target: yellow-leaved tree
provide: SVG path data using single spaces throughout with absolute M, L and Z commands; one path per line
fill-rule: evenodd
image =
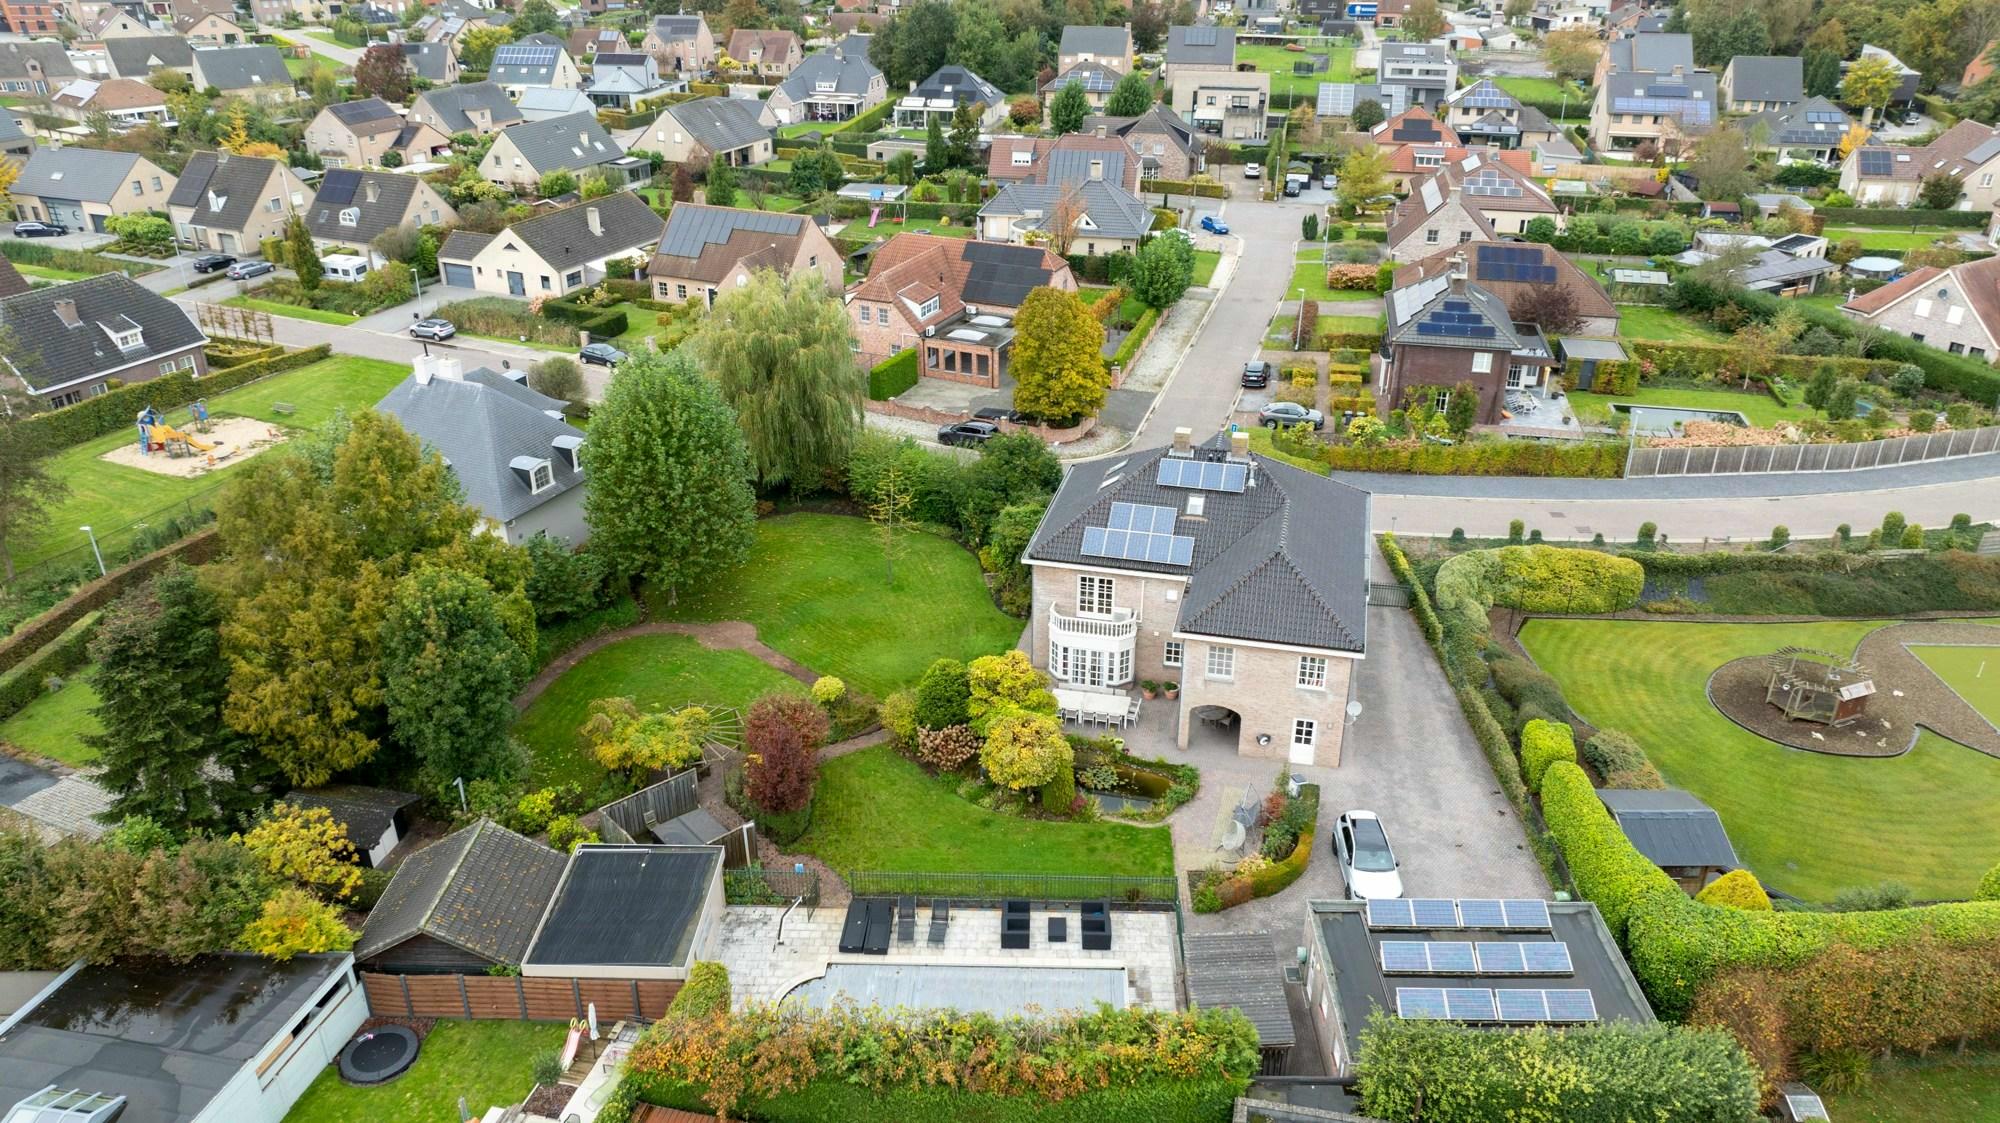
M 334 900 L 348 897 L 361 882 L 361 868 L 355 863 L 357 852 L 343 824 L 336 822 L 326 808 L 306 808 L 279 801 L 249 832 L 235 837 L 274 874 Z
M 297 955 L 350 950 L 355 943 L 356 933 L 344 923 L 334 907 L 295 887 L 286 887 L 265 901 L 261 913 L 246 926 L 238 942 L 244 950 L 282 961 Z
M 697 706 L 666 713 L 647 713 L 640 711 L 631 697 L 595 699 L 589 706 L 590 716 L 578 733 L 591 747 L 592 756 L 607 770 L 624 772 L 636 783 L 656 770 L 676 770 L 697 764 L 714 725 L 713 715 Z
M 1073 751 L 1055 718 L 1048 715 L 1013 709 L 1000 713 L 990 722 L 980 756 L 982 764 L 993 781 L 1013 790 L 1038 788 L 1054 780 L 1066 765 L 1073 765 Z
M 1750 911 L 1773 911 L 1768 894 L 1749 870 L 1737 869 L 1725 874 L 1701 890 L 1695 899 L 1704 904 Z
M 974 728 L 981 728 L 985 721 L 1011 710 L 1053 715 L 1056 706 L 1047 675 L 1033 665 L 1026 653 L 1012 649 L 1003 654 L 984 656 L 973 660 L 967 667 L 969 691 L 968 712 Z
M 1017 332 L 1011 371 L 1016 380 L 1013 402 L 1015 409 L 1053 421 L 1082 418 L 1094 414 L 1103 407 L 1109 387 L 1109 374 L 1102 356 L 1105 328 L 1075 293 L 1041 286 L 1029 292 L 1016 317 Z

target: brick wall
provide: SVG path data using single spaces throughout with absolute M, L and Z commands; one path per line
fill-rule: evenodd
M 1390 372 L 1381 384 L 1381 405 L 1383 409 L 1402 408 L 1407 388 L 1413 386 L 1452 387 L 1469 380 L 1479 387 L 1481 407 L 1475 423 L 1487 424 L 1498 423 L 1509 359 L 1507 351 L 1480 352 L 1470 349 L 1400 345 L 1395 346 Z M 1483 353 L 1492 355 L 1492 370 L 1486 373 L 1474 373 L 1472 369 L 1473 356 Z

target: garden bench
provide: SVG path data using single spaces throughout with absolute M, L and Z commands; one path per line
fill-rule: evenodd
M 274 413 L 281 415 L 291 415 L 295 413 L 296 407 L 293 403 L 285 402 L 273 402 L 271 407 Z

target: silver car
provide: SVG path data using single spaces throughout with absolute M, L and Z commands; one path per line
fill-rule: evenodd
M 1323 428 L 1324 418 L 1320 411 L 1290 402 L 1272 402 L 1260 410 L 1260 422 L 1266 427 L 1272 429 L 1303 423 L 1310 424 L 1315 431 Z
M 1378 816 L 1371 810 L 1351 810 L 1339 816 L 1331 845 L 1342 874 L 1348 897 L 1370 900 L 1399 898 L 1403 895 L 1398 862 Z

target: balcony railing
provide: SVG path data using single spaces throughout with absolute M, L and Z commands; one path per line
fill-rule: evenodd
M 1108 616 L 1094 614 L 1086 615 L 1066 611 L 1058 605 L 1051 612 L 1051 627 L 1057 635 L 1073 638 L 1080 637 L 1119 641 L 1132 641 L 1136 636 L 1139 622 L 1135 613 L 1128 609 L 1117 608 Z

